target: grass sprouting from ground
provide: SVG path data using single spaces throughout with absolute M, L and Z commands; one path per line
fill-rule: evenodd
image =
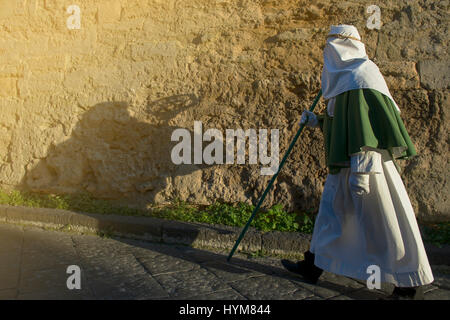
M 147 210 L 133 208 L 125 206 L 119 206 L 107 200 L 98 199 L 88 194 L 56 195 L 14 191 L 8 192 L 0 191 L 0 204 L 41 208 L 48 208 L 61 209 L 88 213 L 125 215 L 132 216 L 144 216 L 189 222 L 197 222 L 211 224 L 217 224 L 242 227 L 249 219 L 255 206 L 244 203 L 237 203 L 233 204 L 217 202 L 207 206 L 199 206 L 176 200 L 172 204 Z M 312 233 L 314 225 L 314 213 L 290 213 L 285 211 L 282 205 L 278 204 L 266 210 L 260 210 L 253 221 L 251 226 L 262 231 L 280 231 Z
M 450 244 L 450 222 L 438 222 L 436 223 L 423 223 L 422 228 L 424 236 L 424 240 L 431 243 L 436 245 L 439 247 L 446 244 Z
M 49 208 L 69 210 L 79 212 L 103 214 L 113 214 L 131 216 L 145 216 L 173 220 L 243 227 L 250 217 L 255 206 L 244 203 L 229 203 L 217 202 L 207 206 L 199 206 L 180 201 L 175 201 L 167 205 L 146 210 L 117 205 L 110 201 L 96 198 L 88 194 L 54 195 L 16 191 L 6 192 L 0 190 L 0 204 L 15 206 L 22 206 L 40 208 Z M 260 210 L 253 221 L 251 226 L 262 231 L 272 231 L 272 230 L 304 233 L 311 234 L 313 230 L 315 217 L 314 213 L 290 213 L 284 210 L 283 205 L 277 204 L 266 210 Z M 422 232 L 425 241 L 440 246 L 450 244 L 450 222 L 429 223 L 420 222 Z

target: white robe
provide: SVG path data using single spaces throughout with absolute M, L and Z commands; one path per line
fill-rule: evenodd
M 384 150 L 377 150 L 370 153 L 361 153 L 366 156 L 358 163 L 353 155 L 351 168 L 342 168 L 338 174 L 329 174 L 326 181 L 312 238 L 310 251 L 315 254 L 315 265 L 330 272 L 366 281 L 370 275 L 366 269 L 371 265 L 377 265 L 381 271 L 381 282 L 391 283 L 399 287 L 409 287 L 429 284 L 434 280 L 411 203 L 401 178 L 389 153 Z M 359 195 L 350 189 L 349 180 L 351 172 L 368 172 L 370 192 L 364 195 Z M 378 156 L 379 165 L 373 163 L 374 156 Z

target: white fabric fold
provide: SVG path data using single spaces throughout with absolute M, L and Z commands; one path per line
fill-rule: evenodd
M 349 179 L 349 184 L 351 192 L 356 195 L 361 196 L 366 195 L 370 193 L 370 183 L 369 185 L 370 178 L 368 174 L 352 173 L 351 172 Z
M 383 172 L 382 165 L 382 158 L 380 153 L 375 151 L 362 151 L 362 152 L 355 154 L 351 156 L 351 165 L 350 165 L 352 173 L 371 174 L 378 174 Z

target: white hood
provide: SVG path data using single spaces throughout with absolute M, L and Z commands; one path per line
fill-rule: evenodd
M 336 26 L 332 26 L 324 51 L 324 65 L 322 73 L 322 91 L 324 99 L 330 99 L 344 92 L 351 90 L 364 88 L 377 90 L 388 97 L 393 101 L 399 112 L 401 112 L 391 95 L 384 79 L 379 69 L 368 57 L 363 43 L 357 29 L 353 26 L 349 25 L 340 25 Z

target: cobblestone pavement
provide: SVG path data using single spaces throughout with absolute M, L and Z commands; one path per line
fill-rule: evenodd
M 196 249 L 185 246 L 166 245 L 125 239 L 102 238 L 97 236 L 44 230 L 37 228 L 4 224 L 0 224 L 0 299 L 209 299 L 220 300 L 249 299 L 288 300 L 311 299 L 377 299 L 387 294 L 393 288 L 387 286 L 379 290 L 368 290 L 362 282 L 324 272 L 317 285 L 306 284 L 302 279 L 283 270 L 279 259 L 264 257 L 249 257 L 239 254 L 235 255 L 230 263 L 226 262 L 227 252 L 219 253 Z M 433 266 L 436 282 L 426 287 L 425 299 L 450 299 L 450 268 L 445 266 Z M 78 265 L 81 270 L 81 290 L 69 290 L 66 283 L 71 274 L 66 273 L 69 265 Z

